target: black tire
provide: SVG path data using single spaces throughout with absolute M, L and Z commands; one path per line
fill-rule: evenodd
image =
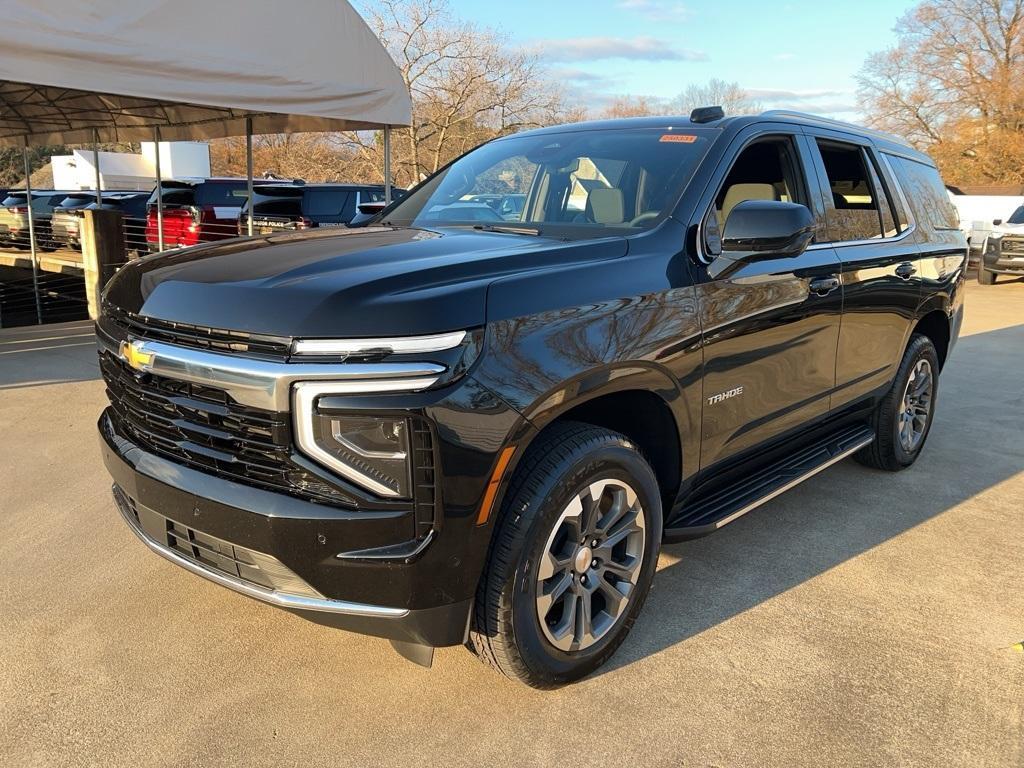
M 655 474 L 632 442 L 621 434 L 584 424 L 568 422 L 554 425 L 532 445 L 515 472 L 504 501 L 488 555 L 488 561 L 479 586 L 468 646 L 482 661 L 508 677 L 535 688 L 550 689 L 578 680 L 602 665 L 623 642 L 642 607 L 653 579 L 662 533 L 661 497 Z M 569 503 L 600 479 L 626 483 L 634 491 L 642 512 L 643 530 L 635 534 L 644 543 L 635 585 L 629 590 L 626 607 L 594 645 L 578 650 L 559 650 L 542 629 L 537 600 L 540 563 Z M 567 579 L 586 583 L 589 573 L 566 569 Z M 567 546 L 580 548 L 566 536 Z
M 996 280 L 996 273 L 986 270 L 983 265 L 979 265 L 978 272 L 978 281 L 981 285 L 985 285 L 989 286 L 995 284 Z
M 875 431 L 875 440 L 854 456 L 863 465 L 888 471 L 900 471 L 910 466 L 916 461 L 924 446 L 934 418 L 937 401 L 939 377 L 939 365 L 937 352 L 931 340 L 923 335 L 914 333 L 909 343 L 891 389 L 878 406 L 871 417 L 871 425 Z M 923 359 L 929 364 L 931 377 L 930 406 L 918 443 L 909 451 L 902 443 L 900 437 L 900 417 L 904 410 L 904 398 L 911 374 Z

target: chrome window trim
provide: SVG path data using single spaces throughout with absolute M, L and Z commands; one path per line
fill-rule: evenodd
M 150 550 L 196 575 L 257 600 L 284 608 L 377 618 L 398 619 L 409 615 L 408 609 L 397 608 L 357 603 L 326 598 L 315 598 L 274 591 L 213 570 L 191 561 L 147 536 L 115 491 L 115 503 L 129 528 Z
M 298 339 L 294 341 L 292 350 L 295 355 L 333 355 L 344 356 L 385 350 L 393 354 L 422 353 L 445 351 L 459 346 L 466 337 L 466 330 L 445 333 L 419 336 L 359 339 Z
M 334 472 L 361 487 L 385 498 L 398 498 L 400 494 L 371 477 L 360 472 L 326 451 L 316 442 L 313 427 L 314 404 L 317 398 L 325 395 L 352 394 L 360 390 L 352 388 L 365 385 L 374 388 L 363 390 L 376 392 L 393 390 L 381 390 L 381 386 L 404 384 L 403 391 L 411 391 L 410 387 L 414 386 L 418 389 L 426 389 L 436 382 L 436 377 L 392 382 L 383 381 L 373 382 L 333 382 L 325 383 L 304 381 L 293 384 L 294 397 L 293 420 L 296 445 L 303 453 Z
M 290 410 L 292 384 L 298 381 L 333 380 L 333 391 L 342 394 L 381 392 L 418 391 L 434 383 L 447 370 L 444 366 L 431 363 L 285 363 L 235 355 L 215 353 L 156 341 L 139 339 L 136 343 L 138 350 L 153 357 L 143 371 L 171 379 L 204 385 L 225 391 L 239 404 L 284 413 Z M 100 332 L 97 336 L 100 345 L 116 357 L 120 357 L 117 341 Z

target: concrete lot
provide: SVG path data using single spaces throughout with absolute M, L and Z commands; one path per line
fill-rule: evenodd
M 708 538 L 666 548 L 645 613 L 610 667 L 581 685 L 542 694 L 497 678 L 461 648 L 441 650 L 430 672 L 401 660 L 386 642 L 321 628 L 202 581 L 149 553 L 114 512 L 94 436 L 94 422 L 104 401 L 86 325 L 0 331 L 0 765 L 364 765 L 923 766 L 1024 766 L 1024 654 L 1012 650 L 1024 632 L 1024 281 L 985 288 L 970 284 L 965 334 L 942 377 L 938 418 L 923 457 L 911 471 L 889 476 L 846 461 Z

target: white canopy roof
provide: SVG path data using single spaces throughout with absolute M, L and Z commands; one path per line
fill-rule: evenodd
M 409 125 L 412 104 L 399 71 L 372 31 L 345 0 L 81 0 L 5 0 L 0 18 L 0 145 L 42 144 L 152 139 L 155 126 L 159 126 L 162 140 L 205 139 L 245 133 L 245 118 L 252 118 L 254 133 L 351 130 Z

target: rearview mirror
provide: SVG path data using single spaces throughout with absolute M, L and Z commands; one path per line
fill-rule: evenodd
M 1002 224 L 1004 220 L 1000 219 L 994 219 L 992 223 L 994 226 L 998 226 Z
M 798 256 L 804 252 L 814 237 L 815 225 L 814 217 L 806 206 L 788 202 L 768 200 L 747 200 L 739 203 L 731 211 L 726 222 L 721 244 L 722 254 L 708 267 L 712 278 L 720 278 L 737 269 L 745 263 L 780 258 L 790 258 Z

